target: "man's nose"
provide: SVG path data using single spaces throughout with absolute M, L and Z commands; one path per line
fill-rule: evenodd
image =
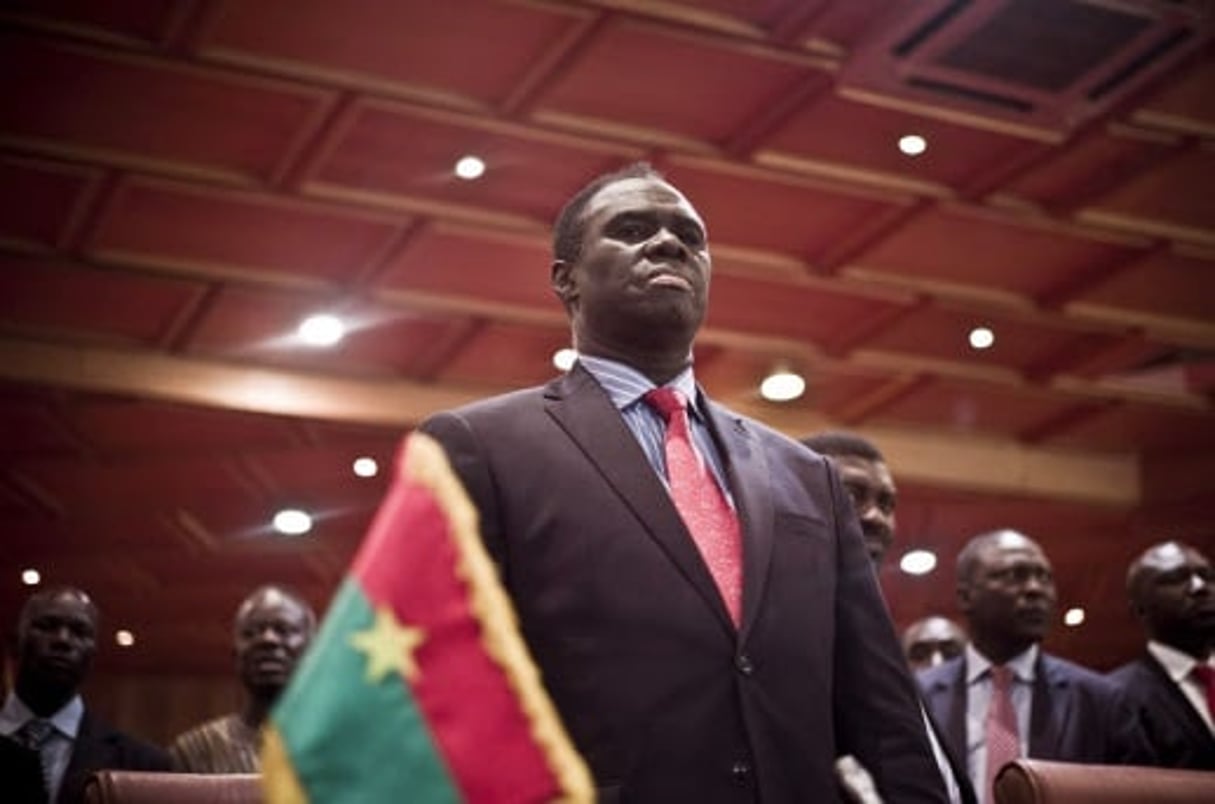
M 659 227 L 647 244 L 647 250 L 654 254 L 673 255 L 681 255 L 686 252 L 686 248 L 678 236 L 667 227 Z

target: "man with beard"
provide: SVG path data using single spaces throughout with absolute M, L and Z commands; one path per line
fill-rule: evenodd
M 826 460 L 760 423 L 738 415 L 710 401 L 693 376 L 692 345 L 707 310 L 711 265 L 705 223 L 688 198 L 646 164 L 593 180 L 573 197 L 556 219 L 551 283 L 570 320 L 578 361 L 567 374 L 548 383 L 436 415 L 420 427 L 442 444 L 479 514 L 480 532 L 517 612 L 520 628 L 565 726 L 595 777 L 598 801 L 788 804 L 839 800 L 835 758 L 849 753 L 869 770 L 885 802 L 944 801 L 911 681 L 838 476 Z
M 1215 627 L 1215 576 L 1208 558 L 1191 546 L 1172 541 L 1151 546 L 1131 564 L 1126 582 L 1132 609 L 1143 624 L 1148 637 L 1145 655 L 1113 672 L 1109 677 L 1126 692 L 1139 707 L 1143 723 L 1161 766 L 1215 771 Z
M 312 638 L 316 623 L 314 611 L 301 598 L 278 586 L 264 586 L 249 595 L 238 608 L 234 623 L 234 653 L 240 678 L 245 694 L 245 705 L 241 712 L 229 714 L 202 724 L 177 737 L 170 748 L 174 769 L 196 773 L 253 773 L 259 771 L 260 730 L 271 708 L 287 685 L 298 660 Z
M 1000 530 L 976 536 L 960 551 L 957 561 L 957 598 L 972 640 L 962 655 L 918 676 L 930 708 L 954 751 L 967 759 L 971 779 L 982 803 L 993 803 L 992 783 L 1001 766 L 1019 757 L 1102 764 L 1150 764 L 1152 754 L 1125 695 L 1100 675 L 1038 649 L 1054 618 L 1056 591 L 1050 563 L 1037 543 L 1015 530 Z
M 50 804 L 66 804 L 82 800 L 84 783 L 92 772 L 100 769 L 169 770 L 169 760 L 162 750 L 138 741 L 109 727 L 86 708 L 78 691 L 89 670 L 95 651 L 99 614 L 89 595 L 76 588 L 62 587 L 34 592 L 23 606 L 18 621 L 18 667 L 14 686 L 0 711 L 0 733 L 34 757 L 42 783 L 36 786 Z M 15 789 L 7 785 L 29 783 L 10 763 L 22 761 L 8 746 L 5 750 L 3 773 L 6 793 Z
M 825 431 L 802 439 L 802 443 L 828 458 L 839 473 L 841 482 L 847 491 L 860 524 L 866 547 L 876 573 L 893 542 L 896 518 L 897 491 L 892 474 L 882 453 L 872 442 L 854 433 L 842 431 Z M 971 804 L 977 800 L 963 765 L 956 755 L 952 756 L 943 744 L 939 726 L 924 713 L 925 729 L 947 793 L 952 804 Z

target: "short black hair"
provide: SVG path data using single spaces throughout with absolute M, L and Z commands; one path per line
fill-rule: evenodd
M 826 456 L 853 456 L 873 461 L 885 462 L 885 458 L 878 448 L 870 441 L 857 434 L 845 431 L 825 431 L 802 438 L 801 442 L 815 451 Z
M 576 262 L 580 255 L 585 232 L 583 217 L 584 210 L 592 198 L 601 190 L 611 184 L 629 179 L 648 178 L 666 181 L 665 177 L 646 162 L 635 162 L 615 171 L 599 175 L 583 187 L 564 205 L 554 223 L 553 236 L 553 256 L 555 260 L 570 263 Z
M 21 608 L 18 619 L 18 635 L 24 633 L 36 604 L 53 600 L 62 596 L 75 597 L 85 603 L 95 627 L 100 619 L 100 611 L 90 596 L 79 588 L 65 585 L 59 585 L 40 589 L 30 594 Z

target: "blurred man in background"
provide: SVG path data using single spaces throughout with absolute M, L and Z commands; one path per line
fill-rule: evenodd
M 802 443 L 827 457 L 837 469 L 857 515 L 875 573 L 893 542 L 896 522 L 897 488 L 884 456 L 872 442 L 854 433 L 842 431 L 827 431 L 804 438 Z M 940 726 L 933 722 L 926 710 L 922 710 L 926 730 L 940 774 L 951 802 L 969 804 L 976 800 L 964 766 L 946 747 L 940 734 Z
M 914 622 L 905 629 L 903 636 L 904 652 L 913 671 L 919 672 L 936 666 L 961 655 L 967 642 L 966 634 L 958 624 L 945 617 L 937 615 L 930 615 Z
M 68 586 L 41 590 L 28 597 L 18 619 L 18 662 L 15 683 L 0 712 L 0 733 L 36 757 L 47 801 L 58 804 L 82 801 L 84 784 L 91 772 L 102 769 L 169 770 L 169 759 L 163 751 L 110 728 L 86 708 L 79 690 L 89 671 L 95 653 L 99 613 L 93 601 L 83 591 Z M 14 783 L 28 783 L 16 777 Z M 4 781 L 10 781 L 7 768 Z
M 957 559 L 957 603 L 967 621 L 971 641 L 962 655 L 918 676 L 929 705 L 953 751 L 966 757 L 971 779 L 982 802 L 993 803 L 992 784 L 1001 766 L 1020 757 L 1087 763 L 1150 764 L 1152 754 L 1126 697 L 1101 675 L 1041 651 L 1039 645 L 1055 619 L 1056 591 L 1050 562 L 1036 542 L 1015 530 L 1000 530 L 976 536 L 965 545 Z
M 260 730 L 271 708 L 287 685 L 299 659 L 315 633 L 316 619 L 312 608 L 298 596 L 278 586 L 264 586 L 253 592 L 239 605 L 234 622 L 234 653 L 246 703 L 241 712 L 229 714 L 202 724 L 176 737 L 170 748 L 174 769 L 196 773 L 251 773 L 259 771 Z
M 1142 623 L 1148 638 L 1144 655 L 1109 675 L 1136 703 L 1160 765 L 1215 771 L 1215 580 L 1209 558 L 1191 546 L 1171 541 L 1151 546 L 1131 564 L 1126 582 L 1132 610 Z

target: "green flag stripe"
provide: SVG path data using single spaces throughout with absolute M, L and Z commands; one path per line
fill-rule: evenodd
M 348 576 L 343 582 L 313 646 L 274 711 L 273 720 L 281 734 L 290 760 L 310 801 L 328 804 L 369 804 L 373 802 L 424 801 L 428 804 L 459 804 L 462 800 L 432 740 L 430 730 L 402 678 L 393 673 L 372 684 L 366 680 L 366 656 L 349 645 L 349 635 L 372 626 L 375 615 L 358 583 Z

